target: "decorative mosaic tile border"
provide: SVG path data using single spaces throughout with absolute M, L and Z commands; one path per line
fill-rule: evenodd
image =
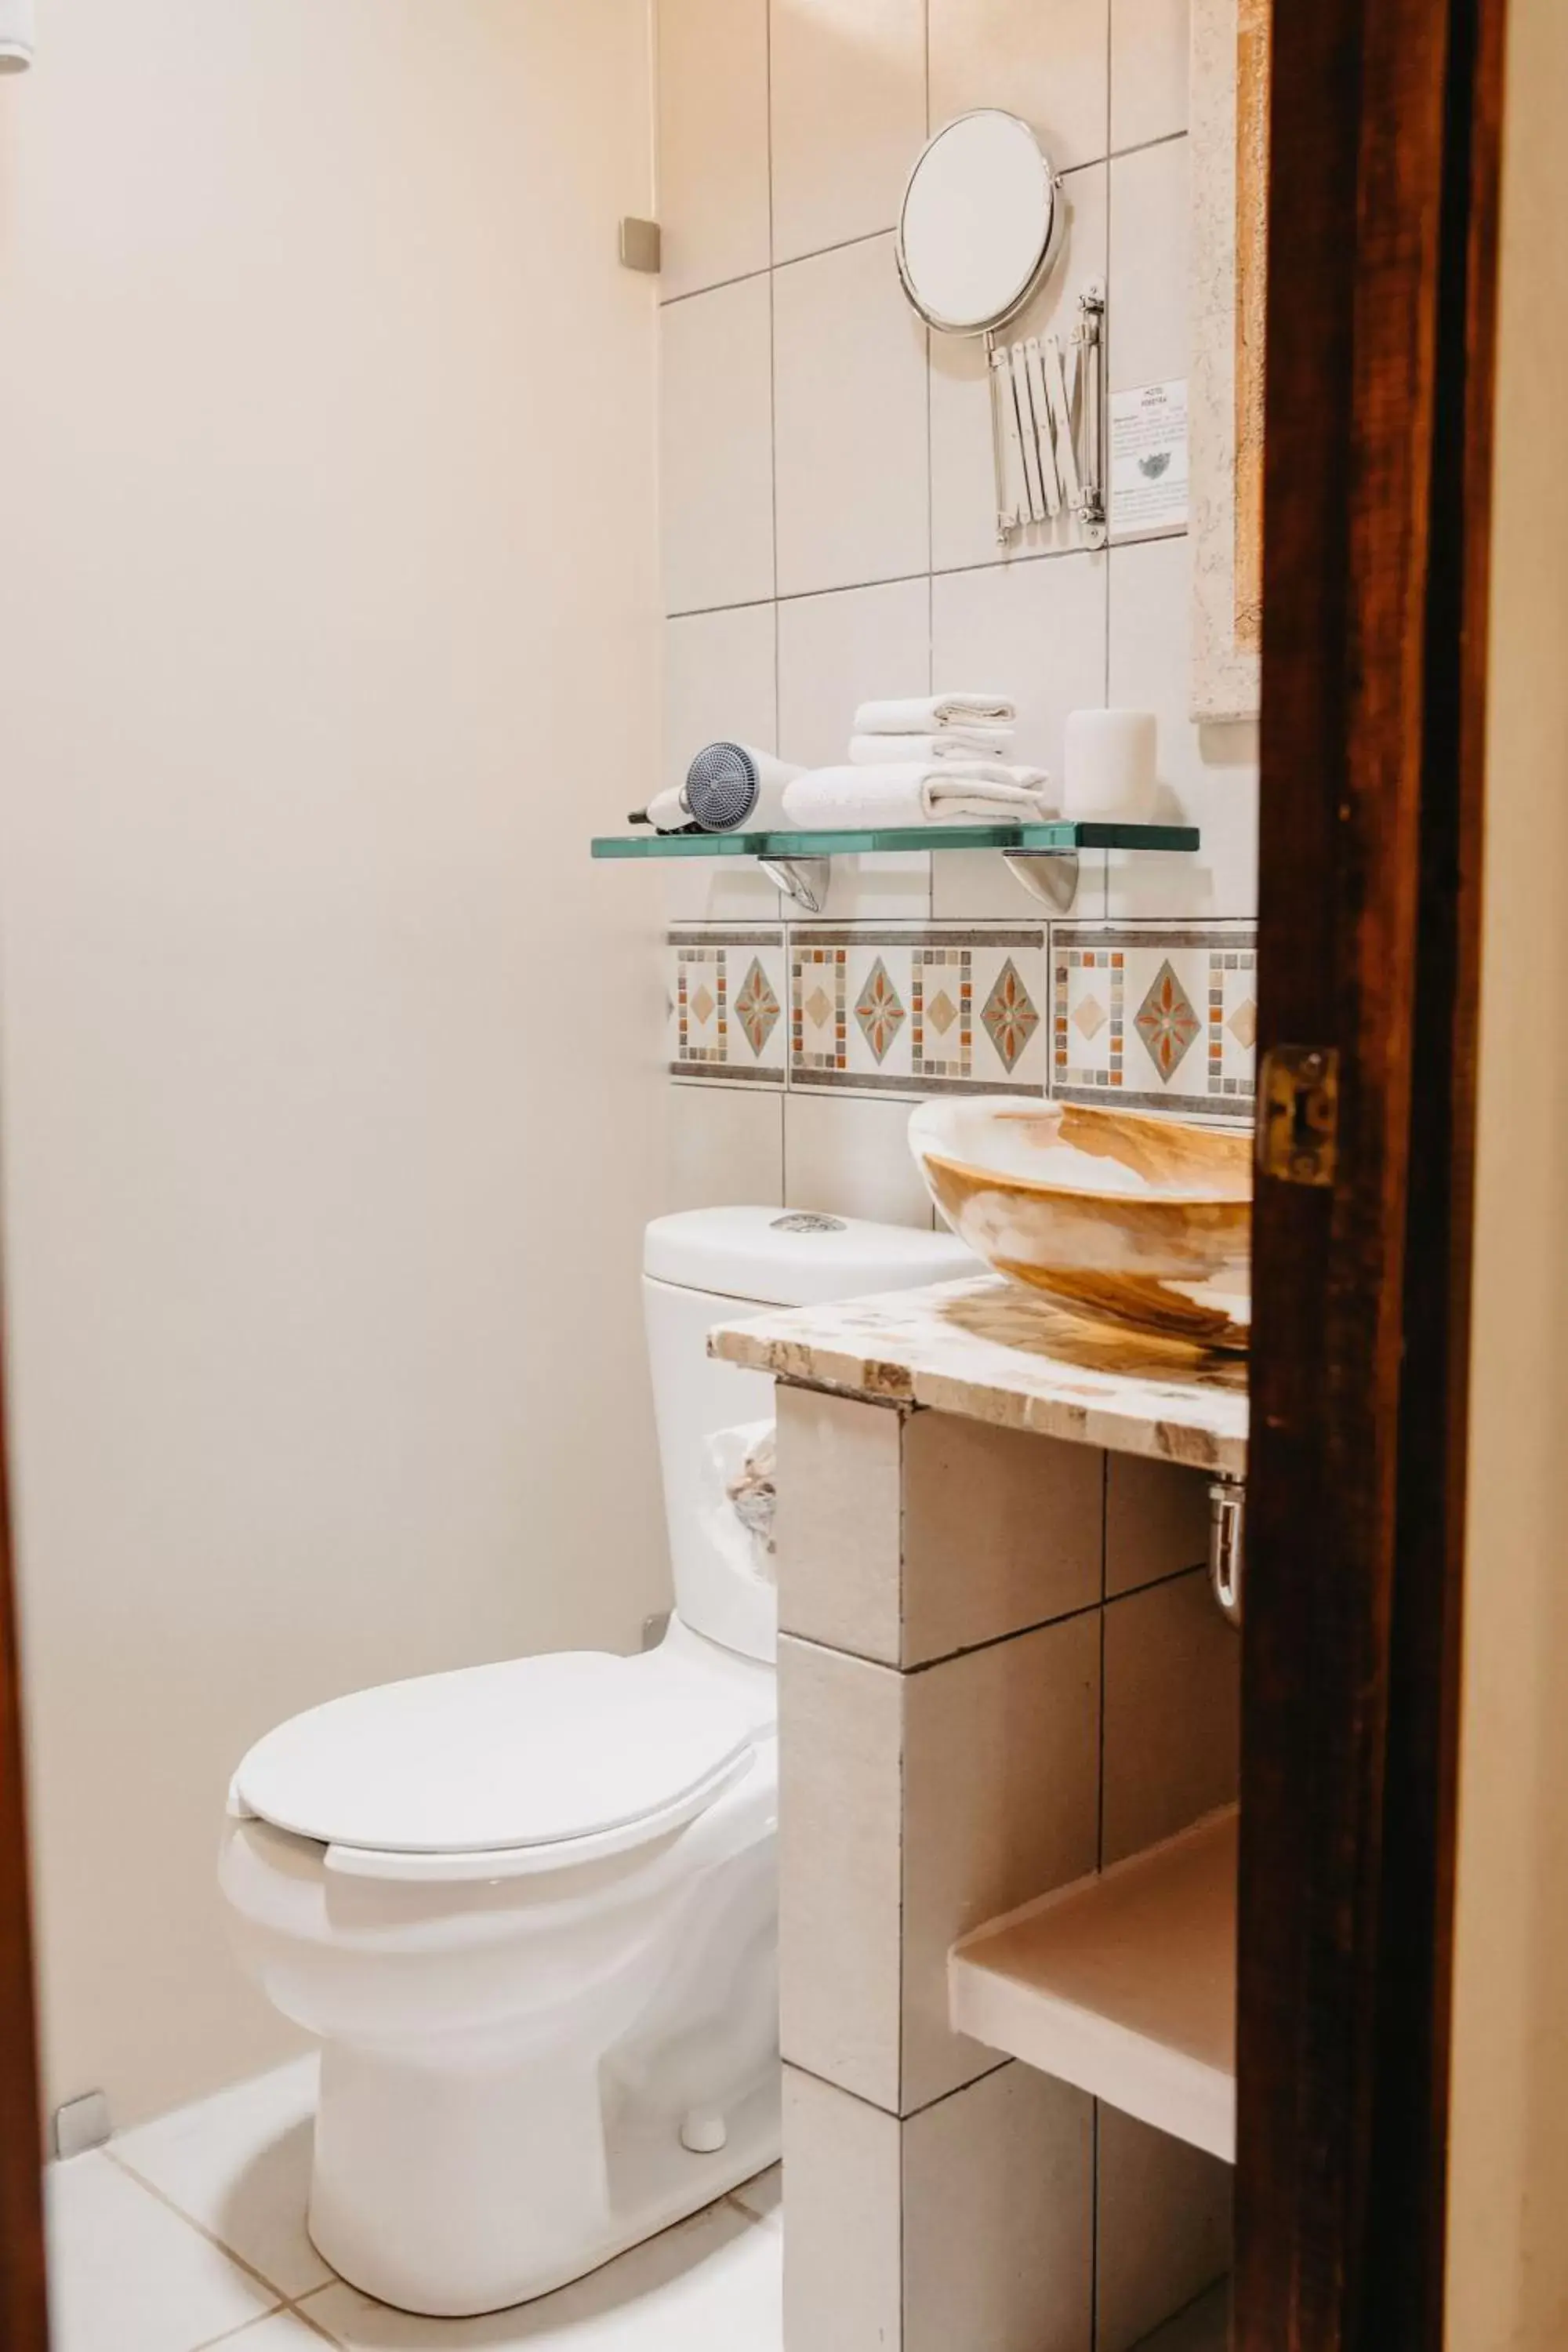
M 1051 926 L 1051 1092 L 1062 1099 L 1098 1102 L 1115 1099 L 1131 1108 L 1163 1109 L 1223 1121 L 1250 1119 L 1255 1107 L 1258 962 L 1256 924 L 1233 922 L 1205 925 L 1145 923 L 1134 926 L 1064 924 Z
M 1040 1095 L 1047 1077 L 1047 936 L 1041 926 L 868 925 L 789 927 L 790 1086 L 794 1088 L 889 1092 L 910 1097 L 963 1092 Z
M 785 935 L 781 927 L 722 929 L 706 925 L 669 931 L 666 945 L 669 1071 L 677 1077 L 783 1087 L 785 1082 L 788 1042 L 784 1011 L 787 995 Z
M 906 1097 L 990 1092 L 1123 1104 L 1232 1123 L 1249 1120 L 1254 1111 L 1257 1008 L 1257 926 L 1247 922 L 1024 925 L 863 923 L 679 928 L 668 933 L 668 1069 L 680 1079 Z

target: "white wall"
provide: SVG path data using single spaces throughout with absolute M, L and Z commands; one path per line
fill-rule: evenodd
M 1568 1422 L 1568 1090 L 1544 1013 L 1568 991 L 1568 481 L 1552 462 L 1568 362 L 1568 194 L 1561 128 L 1568 98 L 1568 18 L 1559 0 L 1512 0 L 1507 95 L 1492 625 L 1460 1834 L 1458 1862 L 1447 2341 L 1452 2352 L 1559 2352 L 1568 2331 L 1568 1554 L 1563 1529 L 1563 1433 Z
M 365 1682 L 563 1643 L 629 1644 L 664 1583 L 637 1297 L 637 1238 L 658 1156 L 658 972 L 647 898 L 587 861 L 585 841 L 646 793 L 657 715 L 654 289 L 615 267 L 616 215 L 649 206 L 648 56 L 642 0 L 79 0 L 46 10 L 37 71 L 0 93 L 0 839 L 6 1265 L 50 2103 L 101 2084 L 124 2122 L 244 2073 L 286 2045 L 225 1950 L 212 1874 L 226 1776 L 247 1744 L 285 1714 Z

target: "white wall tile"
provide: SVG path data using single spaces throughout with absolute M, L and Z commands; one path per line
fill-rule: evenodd
M 1206 1563 L 1209 1528 L 1208 1478 L 1204 1472 L 1153 1459 L 1114 1454 L 1107 1457 L 1106 1522 L 1106 1594 L 1111 1599 L 1152 1582 Z
M 774 607 L 770 604 L 693 614 L 667 624 L 666 686 L 661 784 L 668 788 L 682 783 L 694 753 L 713 740 L 733 740 L 774 752 L 778 739 Z
M 847 759 L 855 710 L 865 699 L 926 694 L 930 689 L 930 583 L 921 577 L 873 587 L 788 599 L 779 606 L 780 744 L 785 758 L 809 767 L 840 764 Z M 925 856 L 879 854 L 836 859 L 823 915 L 836 920 L 894 919 L 920 919 L 929 915 L 931 860 Z
M 779 1643 L 780 1772 L 781 2039 L 784 2059 L 889 2112 L 898 2108 L 900 2074 L 901 1788 L 903 1677 L 891 1670 L 784 1636 Z
M 666 1123 L 666 1169 L 662 1197 L 666 1212 L 741 1204 L 784 1203 L 784 1097 L 778 1092 L 756 1086 L 734 1087 L 704 1083 L 670 1086 Z
M 937 572 L 1007 562 L 1074 547 L 1079 527 L 1065 513 L 1055 521 L 1027 525 L 1001 546 L 997 541 L 995 472 L 988 365 L 983 341 L 932 333 L 930 339 L 932 530 L 932 566 Z M 1105 283 L 1107 269 L 1107 167 L 1101 163 L 1070 173 L 1063 184 L 1070 218 L 1067 243 L 1043 289 L 1007 332 L 1009 341 L 1052 332 L 1065 338 L 1078 323 L 1078 298 L 1094 279 Z
M 1104 705 L 1106 672 L 1105 555 L 1081 552 L 1025 563 L 941 575 L 933 583 L 933 673 L 938 688 L 995 689 L 1015 698 L 1019 709 L 1014 758 L 1047 768 L 1054 778 L 1061 778 L 1066 718 L 1075 709 Z
M 994 2053 L 947 2027 L 947 1958 L 953 1942 L 981 1925 L 1094 1869 L 1096 1860 L 1099 1787 L 1100 1612 L 1090 1612 L 951 1660 L 905 1678 L 902 2097 L 905 2113 L 924 2105 L 994 2064 Z
M 777 743 L 775 631 L 774 607 L 770 604 L 698 614 L 667 623 L 661 787 L 679 786 L 695 752 L 713 740 L 737 740 L 771 752 Z M 781 897 L 751 859 L 668 860 L 659 866 L 667 920 L 776 920 Z
M 902 1416 L 894 1410 L 782 1383 L 777 1388 L 778 1509 L 776 1526 L 780 1629 L 820 1643 L 895 1666 L 901 1664 Z
M 1233 2170 L 1229 2165 L 1112 2108 L 1101 2106 L 1099 2136 L 1098 2323 L 1096 2352 L 1134 2352 L 1157 2326 L 1184 2309 L 1230 2269 Z
M 1105 156 L 1109 133 L 1109 0 L 930 0 L 931 119 L 933 129 L 976 106 L 1004 108 L 1031 121 L 1058 171 Z
M 1107 910 L 1113 918 L 1155 916 L 1250 917 L 1256 914 L 1258 805 L 1258 738 L 1255 726 L 1199 727 L 1191 721 L 1191 541 L 1184 536 L 1121 546 L 1110 550 L 1110 699 L 1113 705 L 1152 710 L 1159 719 L 1160 816 L 1165 822 L 1197 825 L 1204 839 L 1199 853 L 1181 856 L 1113 854 Z
M 1105 1612 L 1105 1675 L 1103 1863 L 1108 1866 L 1171 1836 L 1236 1796 L 1238 1769 L 1241 1642 L 1213 1600 L 1205 1574 L 1199 1572 L 1112 1602 Z
M 933 916 L 940 920 L 1004 922 L 1047 916 L 1051 909 L 1032 897 L 1005 865 L 1001 854 L 995 851 L 950 852 L 931 859 L 932 877 L 931 892 Z M 1102 854 L 1093 853 L 1084 862 L 1086 878 L 1095 870 L 1091 861 Z M 1093 904 L 1098 910 L 1100 898 L 1094 896 Z
M 931 690 L 931 584 L 921 577 L 866 588 L 788 599 L 778 609 L 779 745 L 783 757 L 810 768 L 847 761 L 856 709 L 868 699 L 924 695 Z
M 905 2127 L 904 2352 L 1088 2352 L 1091 2326 L 1093 2252 L 1092 2103 L 1084 2094 L 1024 2066 L 1009 2064 L 912 2119 Z
M 773 592 L 771 301 L 769 278 L 763 276 L 667 305 L 661 310 L 662 358 L 661 476 L 666 610 L 677 613 L 765 601 Z
M 785 2343 L 815 2352 L 866 2352 L 870 2346 L 902 2352 L 902 2257 L 901 2127 L 894 2117 L 788 2064 L 784 2074 L 784 2140 L 790 2220 L 785 2242 L 784 2305 Z
M 1186 131 L 1188 123 L 1188 53 L 1190 31 L 1190 0 L 1111 0 L 1111 144 L 1113 152 L 1136 147 Z
M 930 917 L 933 868 L 937 861 L 928 855 L 899 852 L 866 852 L 833 859 L 827 893 L 820 911 L 821 919 L 837 922 L 863 921 L 921 922 Z
M 784 261 L 895 226 L 905 182 L 923 142 L 926 125 L 924 0 L 772 0 L 772 38 L 774 259 Z
M 790 595 L 922 573 L 928 569 L 930 546 L 929 450 L 925 331 L 905 301 L 898 280 L 891 237 L 881 236 L 774 272 L 779 591 Z
M 1131 390 L 1158 382 L 1188 377 L 1190 360 L 1189 304 L 1189 142 L 1184 137 L 1113 159 L 1110 173 L 1109 383 L 1112 391 Z
M 770 259 L 768 0 L 658 0 L 658 211 L 664 237 L 661 289 L 667 299 L 768 268 Z
M 843 1094 L 812 1094 L 792 1089 L 785 1100 L 785 1195 L 788 1207 L 858 1217 L 929 1230 L 935 1223 L 931 1202 L 909 1150 L 908 1126 L 911 1104 L 896 1099 L 878 1100 Z

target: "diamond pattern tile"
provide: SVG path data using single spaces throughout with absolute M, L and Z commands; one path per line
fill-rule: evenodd
M 1163 964 L 1134 1020 L 1159 1076 L 1168 1086 L 1201 1031 L 1202 1024 L 1169 958 Z
M 1013 959 L 1008 958 L 998 975 L 983 1009 L 982 1022 L 1002 1062 L 1011 1075 L 1040 1024 L 1040 1017 Z
M 879 957 L 855 1005 L 856 1019 L 877 1062 L 881 1065 L 909 1016 L 883 959 Z
M 755 1055 L 761 1056 L 782 1014 L 781 1003 L 758 959 L 753 958 L 735 1000 L 735 1013 Z

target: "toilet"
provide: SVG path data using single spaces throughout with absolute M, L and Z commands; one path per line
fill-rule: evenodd
M 930 1284 L 975 1271 L 975 1260 L 951 1236 L 763 1207 L 667 1216 L 647 1228 L 644 1263 L 646 1318 L 676 1606 L 660 1645 L 639 1657 L 574 1652 L 475 1666 L 344 1696 L 280 1726 L 247 1754 L 231 1784 L 219 1878 L 242 1963 L 279 2009 L 323 2044 L 308 2225 L 335 2272 L 378 2300 L 431 2317 L 470 2316 L 530 2300 L 581 2276 L 757 2174 L 778 2158 L 776 1599 L 765 1532 L 735 1500 L 773 1412 L 772 1381 L 707 1358 L 707 1331 L 756 1306 L 800 1306 Z

